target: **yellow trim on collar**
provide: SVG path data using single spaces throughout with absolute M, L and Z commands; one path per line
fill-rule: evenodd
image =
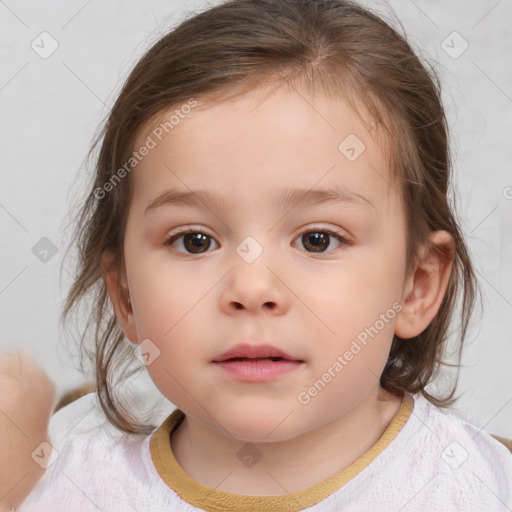
M 185 416 L 181 410 L 175 409 L 171 414 L 153 434 L 150 440 L 150 450 L 154 466 L 164 482 L 186 502 L 193 506 L 212 512 L 236 512 L 245 511 L 274 512 L 278 510 L 282 512 L 296 512 L 312 506 L 327 498 L 351 480 L 377 458 L 395 438 L 407 421 L 413 409 L 414 402 L 411 394 L 405 393 L 400 408 L 376 443 L 364 454 L 347 468 L 330 478 L 301 491 L 279 496 L 251 496 L 234 494 L 223 491 L 201 484 L 187 475 L 178 463 L 171 449 L 170 436 L 175 429 L 181 424 Z

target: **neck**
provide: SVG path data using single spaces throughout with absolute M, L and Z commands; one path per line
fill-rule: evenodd
M 188 476 L 205 485 L 233 494 L 257 496 L 275 496 L 299 491 L 321 482 L 344 470 L 369 450 L 380 438 L 400 407 L 401 399 L 379 388 L 347 413 L 315 430 L 285 441 L 266 443 L 248 443 L 230 438 L 187 415 L 171 437 L 171 447 L 178 463 Z

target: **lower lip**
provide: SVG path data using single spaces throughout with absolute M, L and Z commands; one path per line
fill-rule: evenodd
M 263 382 L 272 380 L 278 377 L 291 372 L 299 367 L 302 363 L 301 361 L 283 360 L 274 361 L 267 359 L 253 359 L 249 360 L 228 360 L 215 362 L 221 369 L 237 379 L 249 382 Z

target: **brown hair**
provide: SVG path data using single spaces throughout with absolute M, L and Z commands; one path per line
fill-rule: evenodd
M 394 336 L 388 361 L 381 377 L 381 386 L 392 393 L 419 392 L 439 407 L 452 405 L 458 377 L 448 397 L 436 398 L 424 389 L 437 374 L 441 363 L 459 368 L 463 344 L 474 305 L 477 283 L 469 255 L 448 196 L 450 161 L 445 114 L 440 99 L 440 84 L 434 69 L 429 71 L 412 50 L 405 37 L 369 10 L 346 0 L 232 0 L 191 16 L 163 37 L 142 57 L 129 76 L 89 154 L 101 144 L 93 185 L 76 218 L 77 226 L 73 239 L 79 250 L 77 276 L 68 294 L 62 317 L 64 321 L 87 296 L 93 300 L 87 326 L 80 336 L 84 347 L 88 328 L 93 325 L 95 348 L 87 354 L 95 361 L 96 384 L 101 405 L 109 420 L 122 431 L 147 434 L 152 427 L 139 424 L 114 392 L 111 373 L 133 361 L 133 347 L 126 343 L 111 306 L 100 268 L 101 254 L 108 249 L 115 252 L 120 270 L 124 273 L 123 244 L 125 223 L 131 196 L 129 175 L 98 200 L 96 191 L 104 186 L 132 155 L 136 135 L 166 110 L 195 98 L 223 101 L 266 84 L 300 85 L 312 93 L 322 91 L 334 97 L 341 95 L 353 105 L 366 112 L 379 133 L 386 134 L 392 180 L 399 187 L 407 218 L 407 273 L 413 269 L 417 244 L 427 243 L 430 231 L 446 230 L 454 240 L 453 266 L 447 290 L 438 314 L 421 334 L 407 341 Z M 458 364 L 445 363 L 450 322 L 462 292 Z

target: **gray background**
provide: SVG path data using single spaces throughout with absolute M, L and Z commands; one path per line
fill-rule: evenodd
M 58 323 L 62 302 L 71 281 L 72 263 L 62 261 L 70 234 L 68 213 L 82 193 L 89 178 L 83 167 L 85 155 L 97 130 L 128 73 L 145 50 L 188 12 L 203 10 L 208 4 L 204 1 L 101 2 L 97 0 L 60 2 L 16 1 L 0 1 L 0 107 L 1 111 L 0 140 L 1 185 L 0 190 L 0 343 L 2 349 L 26 348 L 52 377 L 59 393 L 86 380 L 77 369 L 77 347 L 65 336 Z M 482 287 L 484 303 L 481 318 L 476 317 L 468 339 L 457 391 L 463 395 L 454 407 L 462 417 L 489 432 L 512 438 L 512 211 L 511 133 L 512 117 L 512 31 L 512 0 L 475 0 L 463 2 L 452 0 L 396 0 L 365 3 L 389 17 L 398 16 L 414 48 L 425 58 L 434 61 L 444 84 L 444 99 L 452 131 L 452 143 L 455 159 L 456 204 Z M 45 255 L 40 249 L 42 237 L 48 238 L 58 252 Z M 39 54 L 50 49 L 55 39 L 58 49 L 45 59 Z M 445 381 L 440 379 L 434 387 L 443 389 Z

